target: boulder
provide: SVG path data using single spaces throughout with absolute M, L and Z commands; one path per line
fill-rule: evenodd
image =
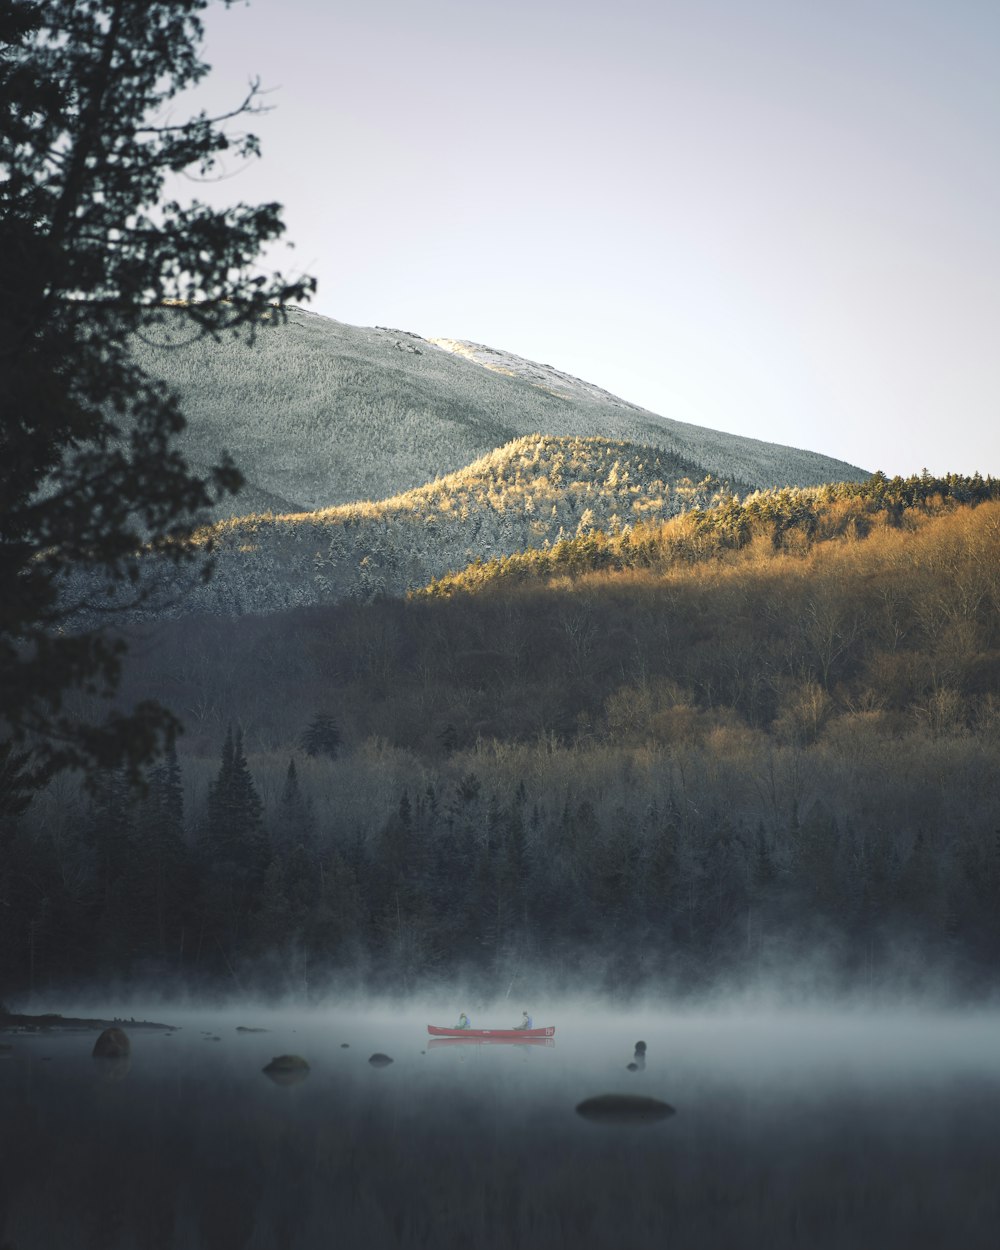
M 376 1052 L 370 1056 L 368 1063 L 374 1067 L 385 1067 L 395 1062 L 392 1058 L 385 1054 L 380 1052 Z
M 120 1027 L 108 1027 L 97 1038 L 92 1053 L 94 1057 L 116 1059 L 126 1058 L 130 1053 L 130 1042 L 128 1036 Z

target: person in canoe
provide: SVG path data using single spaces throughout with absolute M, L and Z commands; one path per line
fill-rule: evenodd
M 529 1030 L 533 1028 L 533 1023 L 531 1017 L 526 1010 L 522 1014 L 522 1021 L 514 1027 L 517 1030 Z
M 466 1013 L 462 1012 L 460 1015 L 459 1020 L 455 1028 L 461 1030 L 466 1030 L 471 1028 L 471 1023 Z

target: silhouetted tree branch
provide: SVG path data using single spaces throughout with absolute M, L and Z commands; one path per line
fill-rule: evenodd
M 66 579 L 82 572 L 100 579 L 108 605 L 116 605 L 118 588 L 136 587 L 143 551 L 174 564 L 206 560 L 207 549 L 191 536 L 220 496 L 237 491 L 243 479 L 227 455 L 203 474 L 193 471 L 175 445 L 186 424 L 177 397 L 136 365 L 129 341 L 141 331 L 176 338 L 222 335 L 282 314 L 284 303 L 309 296 L 314 280 L 260 275 L 253 268 L 261 247 L 284 231 L 277 203 L 221 209 L 164 198 L 166 177 L 190 171 L 211 174 L 227 151 L 246 159 L 260 153 L 255 136 L 231 137 L 221 123 L 259 110 L 257 82 L 236 108 L 215 118 L 203 112 L 183 124 L 161 124 L 162 107 L 209 72 L 199 56 L 203 0 L 9 0 L 0 11 L 0 389 L 4 407 L 0 446 L 0 742 L 31 749 L 36 781 L 66 767 L 122 764 L 131 778 L 179 727 L 171 713 L 152 703 L 92 724 L 69 712 L 65 697 L 73 691 L 114 695 L 125 644 L 101 631 L 70 631 Z

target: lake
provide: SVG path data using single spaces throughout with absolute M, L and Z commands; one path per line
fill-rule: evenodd
M 11 1050 L 0 1053 L 0 1248 L 6 1250 L 328 1250 L 332 1247 L 457 1247 L 491 1250 L 603 1247 L 780 1248 L 997 1247 L 1000 1227 L 1000 1016 L 987 1012 L 637 1009 L 615 1015 L 599 1006 L 534 1009 L 535 1025 L 556 1025 L 554 1045 L 429 1045 L 425 1024 L 452 1024 L 466 1002 L 433 1007 L 199 1011 L 129 1005 L 128 1014 L 178 1025 L 171 1034 L 133 1029 L 128 1061 L 92 1059 L 93 1033 L 15 1034 L 0 1038 Z M 640 1095 L 668 1102 L 676 1113 L 651 1122 L 610 1122 L 577 1114 L 580 1101 L 603 1093 Z M 279 1084 L 261 1072 L 273 1055 L 302 1054 L 310 1065 L 306 1078 Z M 471 1012 L 475 1026 L 508 1027 L 519 1020 L 521 1004 Z M 108 1004 L 88 1004 L 79 1014 L 122 1015 Z M 646 1041 L 645 1063 L 629 1071 L 638 1039 Z M 368 1063 L 377 1051 L 394 1060 L 383 1067 Z

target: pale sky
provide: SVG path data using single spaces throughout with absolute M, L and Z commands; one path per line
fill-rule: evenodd
M 257 0 L 207 14 L 208 99 L 229 106 L 252 75 L 260 75 L 274 109 L 253 122 L 263 144 L 262 160 L 207 191 L 213 201 L 282 201 L 293 253 L 280 247 L 272 260 L 320 279 L 313 310 L 347 322 L 476 341 L 553 365 L 668 417 L 818 451 L 890 473 L 1000 470 L 1000 0 L 507 0 L 502 4 L 432 0 L 345 4 L 320 0 Z

